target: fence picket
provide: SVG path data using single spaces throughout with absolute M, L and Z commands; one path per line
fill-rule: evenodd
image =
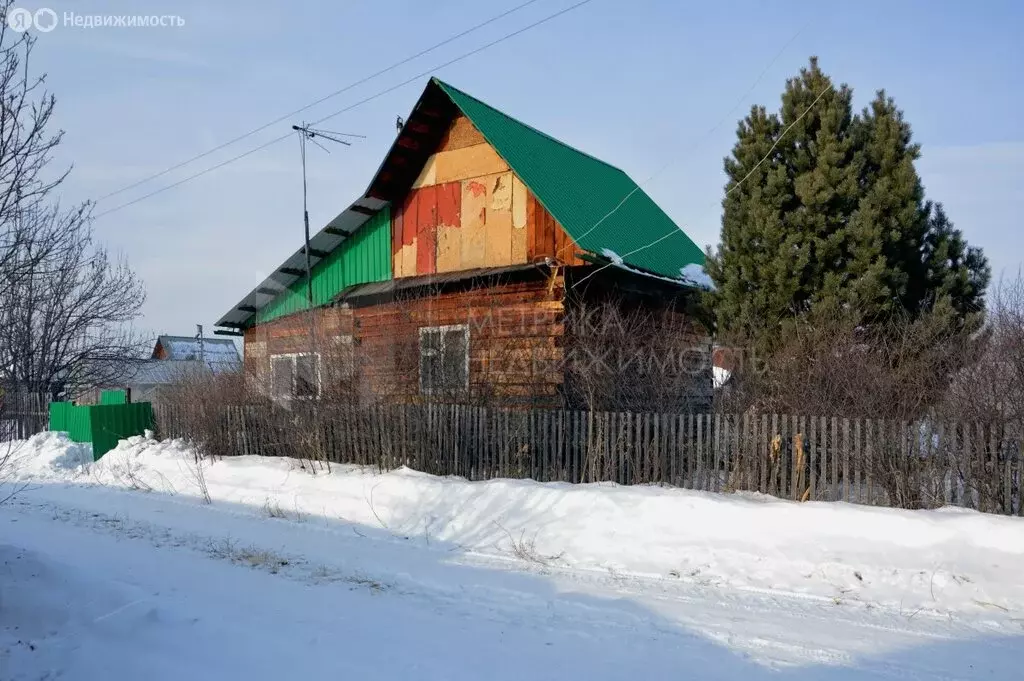
M 843 417 L 842 422 L 842 501 L 850 502 L 850 477 L 849 462 L 850 458 L 849 423 L 849 419 Z
M 1024 515 L 1024 464 L 1020 427 L 978 422 L 951 423 L 766 414 L 589 412 L 552 409 L 498 409 L 466 405 L 428 403 L 403 405 L 319 405 L 309 413 L 279 411 L 271 405 L 226 405 L 208 425 L 230 453 L 269 456 L 297 453 L 316 462 L 358 463 L 388 469 L 406 465 L 432 474 L 458 474 L 475 481 L 499 477 L 531 477 L 544 481 L 613 480 L 623 484 L 660 483 L 708 491 L 756 490 L 795 500 L 841 500 L 864 504 L 915 507 L 956 504 L 988 512 Z M 161 437 L 189 437 L 188 406 L 157 403 L 154 412 Z M 288 429 L 296 422 L 308 423 L 303 439 L 297 441 Z
M 875 454 L 875 447 L 876 429 L 881 426 L 883 422 L 869 419 L 866 422 L 865 466 L 865 475 L 866 495 L 863 502 L 870 505 L 874 504 L 873 471 L 873 465 Z
M 817 425 L 818 419 L 815 417 L 811 417 L 809 425 L 809 436 L 810 440 L 809 457 L 809 461 L 808 500 L 813 501 L 817 499 L 817 482 L 818 474 L 817 470 L 818 460 L 818 430 Z

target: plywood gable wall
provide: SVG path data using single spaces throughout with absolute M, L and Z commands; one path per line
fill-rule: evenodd
M 435 153 L 430 156 L 406 197 L 393 212 L 392 237 L 393 273 L 397 277 L 522 264 L 547 256 L 575 262 L 575 248 L 566 234 L 467 118 L 460 115 L 454 120 Z

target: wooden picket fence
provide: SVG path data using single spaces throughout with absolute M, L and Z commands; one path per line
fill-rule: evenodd
M 22 440 L 47 429 L 49 396 L 45 394 L 9 391 L 0 393 L 0 442 L 14 440 Z
M 1024 464 L 1021 427 L 1007 425 L 917 422 L 758 414 L 670 414 L 578 411 L 550 409 L 519 410 L 444 404 L 374 406 L 366 408 L 321 404 L 300 412 L 267 405 L 223 407 L 213 420 L 204 411 L 202 435 L 191 431 L 189 410 L 178 405 L 154 405 L 158 426 L 164 436 L 204 439 L 217 454 L 285 455 L 329 462 L 374 465 L 385 471 L 403 466 L 438 475 L 460 475 L 472 480 L 496 478 L 530 478 L 538 481 L 656 483 L 712 492 L 753 491 L 791 500 L 843 501 L 873 505 L 918 508 L 958 505 L 996 513 L 1024 515 Z

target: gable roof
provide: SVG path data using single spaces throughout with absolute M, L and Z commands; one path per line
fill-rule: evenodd
M 157 339 L 153 354 L 155 359 L 157 347 L 161 347 L 167 352 L 166 357 L 163 361 L 198 361 L 200 353 L 200 342 L 196 337 L 188 336 L 159 335 Z M 220 368 L 228 368 L 228 365 L 236 366 L 240 364 L 240 360 L 236 345 L 231 339 L 209 338 L 204 337 L 202 341 L 202 354 L 204 359 L 213 369 L 215 364 Z
M 642 189 L 622 170 L 572 147 L 517 120 L 443 81 L 432 79 L 471 121 L 580 248 L 597 255 L 617 254 L 626 265 L 676 279 L 681 278 L 681 270 L 688 265 L 704 263 L 704 253 Z
M 443 81 L 432 77 L 363 195 L 311 239 L 311 258 L 314 265 L 332 252 L 382 208 L 408 190 L 444 134 L 452 113 L 460 112 L 466 116 L 579 247 L 599 260 L 667 277 L 689 286 L 693 283 L 684 268 L 704 265 L 704 253 L 625 172 L 531 127 Z M 216 325 L 245 329 L 262 309 L 304 276 L 305 248 L 300 248 L 263 282 L 218 321 Z
M 625 172 L 528 125 L 437 78 L 431 78 L 365 193 L 381 200 L 397 200 L 407 192 L 446 131 L 446 125 L 457 112 L 465 115 L 582 251 L 595 255 L 600 260 L 693 284 L 682 270 L 688 266 L 704 266 L 704 253 Z
M 219 319 L 214 325 L 238 329 L 245 328 L 256 316 L 258 312 L 267 306 L 305 277 L 305 247 L 301 246 L 257 286 Z M 361 196 L 310 238 L 310 263 L 313 268 L 337 249 L 367 222 L 388 204 L 383 201 Z

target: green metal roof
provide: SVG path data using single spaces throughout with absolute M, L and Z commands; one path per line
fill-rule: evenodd
M 642 189 L 623 171 L 561 142 L 513 118 L 435 77 L 434 81 L 472 122 L 547 210 L 582 249 L 615 260 L 620 257 L 626 265 L 679 280 L 682 268 L 692 264 L 703 265 L 705 257 L 702 251 Z

